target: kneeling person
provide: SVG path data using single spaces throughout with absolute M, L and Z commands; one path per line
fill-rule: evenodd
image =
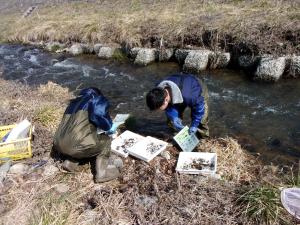
M 96 169 L 95 182 L 105 182 L 117 178 L 120 173 L 117 167 L 108 164 L 110 154 L 111 138 L 108 136 L 112 134 L 116 131 L 116 127 L 112 122 L 109 112 L 109 103 L 98 88 L 88 88 L 82 90 L 77 98 L 71 100 L 65 112 L 61 122 L 54 136 L 54 149 L 67 157 L 62 166 L 64 169 L 71 172 L 76 170 L 80 160 L 89 158 L 96 157 Z M 97 134 L 97 128 L 106 131 L 102 134 Z
M 209 137 L 208 118 L 208 92 L 206 86 L 198 79 L 194 76 L 190 74 L 182 75 L 184 74 L 176 74 L 168 77 L 159 83 L 156 87 L 149 91 L 146 97 L 146 103 L 150 110 L 164 110 L 168 119 L 170 126 L 177 131 L 181 130 L 184 127 L 182 123 L 183 115 L 184 111 L 187 107 L 191 107 L 191 124 L 189 129 L 189 133 L 197 133 L 201 137 Z

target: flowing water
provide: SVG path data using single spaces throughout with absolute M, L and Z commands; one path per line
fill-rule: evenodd
M 198 76 L 203 78 L 209 88 L 210 104 L 209 125 L 212 136 L 218 137 L 231 136 L 236 138 L 248 151 L 260 154 L 264 160 L 280 161 L 285 160 L 295 162 L 300 157 L 300 80 L 283 80 L 272 84 L 253 82 L 246 77 L 242 72 L 226 70 L 220 71 L 206 71 Z M 109 60 L 101 60 L 93 56 L 85 56 L 75 57 L 59 54 L 52 54 L 33 47 L 16 45 L 0 45 L 0 66 L 3 72 L 3 79 L 17 80 L 30 85 L 38 85 L 52 81 L 72 90 L 78 90 L 85 87 L 92 86 L 98 87 L 111 102 L 111 114 L 122 113 L 131 113 L 136 119 L 135 131 L 145 135 L 162 136 L 170 133 L 165 123 L 165 117 L 163 113 L 155 112 L 149 112 L 146 106 L 144 97 L 148 90 L 152 88 L 155 83 L 170 74 L 180 72 L 180 67 L 175 63 L 155 63 L 146 67 L 138 67 L 128 62 L 121 62 Z M 186 124 L 189 119 L 189 113 L 186 113 Z

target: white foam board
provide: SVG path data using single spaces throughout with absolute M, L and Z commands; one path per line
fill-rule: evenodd
M 155 138 L 150 136 L 147 136 L 146 138 L 140 141 L 135 145 L 128 149 L 129 154 L 134 156 L 138 158 L 147 162 L 151 162 L 150 161 L 164 150 L 165 150 L 168 144 L 168 143 Z
M 128 148 L 132 147 L 134 145 L 138 142 L 144 139 L 145 139 L 145 137 L 135 133 L 127 130 L 113 140 L 111 144 L 111 151 L 121 156 L 126 158 L 129 154 L 128 152 Z
M 190 135 L 188 131 L 190 127 L 186 126 L 175 136 L 174 135 L 174 139 L 181 149 L 185 152 L 190 152 L 198 145 L 199 141 L 199 140 L 194 133 Z
M 215 153 L 201 152 L 180 152 L 177 164 L 176 169 L 179 173 L 190 174 L 191 174 L 214 175 L 216 175 L 215 174 L 217 170 L 217 154 Z M 199 169 L 199 164 L 201 165 L 202 169 Z M 193 163 L 194 165 L 193 167 L 192 165 Z

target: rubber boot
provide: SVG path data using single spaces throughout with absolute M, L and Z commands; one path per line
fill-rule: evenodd
M 98 156 L 96 159 L 96 163 L 95 167 L 96 173 L 95 178 L 95 182 L 98 183 L 106 182 L 117 178 L 120 176 L 120 172 L 118 168 L 114 165 L 108 165 L 109 158 L 102 156 Z
M 62 163 L 62 168 L 67 171 L 70 172 L 76 172 L 78 169 L 79 162 L 78 161 L 70 160 L 64 160 L 63 165 Z

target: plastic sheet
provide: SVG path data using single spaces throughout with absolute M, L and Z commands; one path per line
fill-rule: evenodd
M 285 209 L 292 215 L 298 219 L 300 219 L 300 188 L 286 188 L 281 191 L 281 201 Z

